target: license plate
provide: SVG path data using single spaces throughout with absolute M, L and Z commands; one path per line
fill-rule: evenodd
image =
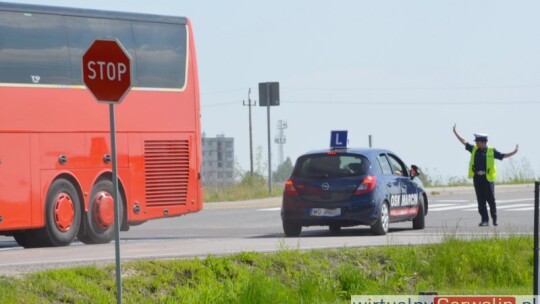
M 340 216 L 341 214 L 341 209 L 339 208 L 328 209 L 326 208 L 312 208 L 310 211 L 310 216 L 321 217 L 331 217 Z

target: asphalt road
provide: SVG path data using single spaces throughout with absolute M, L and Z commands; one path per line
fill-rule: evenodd
M 417 244 L 437 242 L 448 236 L 456 236 L 467 238 L 501 236 L 513 234 L 533 235 L 534 193 L 534 185 L 521 185 L 517 186 L 496 186 L 496 193 L 499 217 L 499 226 L 478 227 L 480 220 L 472 187 L 428 189 L 429 209 L 424 230 L 412 230 L 412 222 L 390 224 L 390 233 L 385 236 L 373 236 L 368 226 L 343 228 L 340 234 L 336 235 L 331 234 L 327 227 L 314 227 L 304 228 L 300 238 L 287 238 L 283 236 L 279 210 L 280 198 L 275 198 L 238 202 L 208 203 L 203 210 L 198 213 L 175 218 L 155 220 L 133 227 L 128 232 L 121 232 L 121 257 L 123 261 L 139 259 L 164 259 L 229 254 L 244 251 L 268 252 L 283 249 L 309 249 Z M 114 263 L 115 258 L 114 243 L 102 245 L 85 245 L 76 241 L 68 247 L 25 249 L 18 247 L 11 237 L 0 237 L 0 274 L 14 274 L 52 268 L 86 264 Z

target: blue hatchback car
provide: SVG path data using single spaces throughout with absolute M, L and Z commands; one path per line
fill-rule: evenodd
M 289 237 L 301 235 L 302 227 L 313 226 L 329 226 L 330 231 L 336 233 L 344 227 L 368 224 L 375 235 L 385 235 L 389 230 L 389 224 L 395 222 L 412 221 L 412 229 L 423 229 L 428 208 L 428 199 L 422 183 L 418 177 L 420 173 L 417 167 L 412 164 L 411 169 L 394 153 L 388 150 L 371 148 L 361 149 L 346 148 L 342 149 L 334 148 L 309 152 L 298 158 L 290 178 L 285 182 L 281 211 L 284 234 Z

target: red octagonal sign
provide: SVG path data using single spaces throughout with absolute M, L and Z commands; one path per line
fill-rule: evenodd
M 83 82 L 99 102 L 114 103 L 120 103 L 131 87 L 131 58 L 120 42 L 116 39 L 96 39 L 83 56 L 82 61 Z

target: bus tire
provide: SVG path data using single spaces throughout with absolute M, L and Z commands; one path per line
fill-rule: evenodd
M 68 246 L 75 238 L 79 230 L 81 221 L 81 205 L 77 191 L 71 182 L 65 179 L 61 178 L 54 181 L 51 185 L 47 194 L 45 209 L 45 227 L 37 230 L 31 230 L 20 236 L 19 240 L 25 243 L 26 247 L 37 247 Z
M 15 240 L 21 247 L 26 248 L 31 248 L 32 246 L 32 230 L 27 230 L 23 231 L 19 231 L 14 233 L 13 236 Z
M 112 193 L 113 193 L 113 185 L 112 181 L 106 179 L 102 179 L 95 184 L 91 192 L 88 210 L 83 217 L 85 229 L 81 229 L 78 238 L 80 241 L 86 244 L 100 244 L 109 243 L 114 237 L 114 211 L 115 205 Z M 119 211 L 120 223 L 122 222 L 123 212 L 123 201 L 120 193 L 118 198 L 120 207 Z

